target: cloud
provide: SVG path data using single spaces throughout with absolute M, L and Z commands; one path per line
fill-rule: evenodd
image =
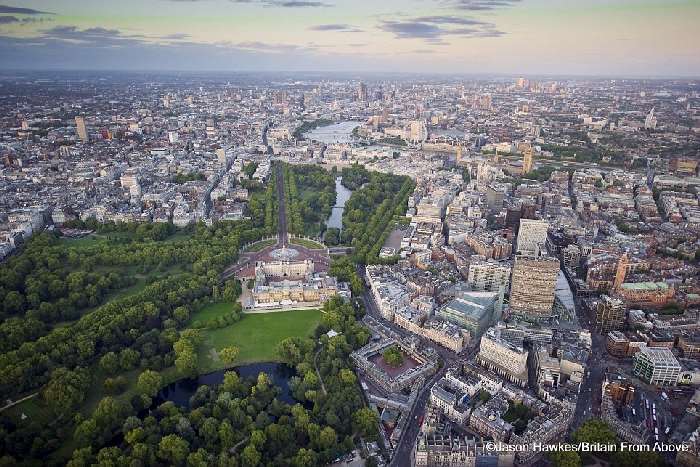
M 434 44 L 444 44 L 444 38 L 448 36 L 459 37 L 499 37 L 505 34 L 496 29 L 494 24 L 485 22 L 474 18 L 454 16 L 425 16 L 404 20 L 391 20 L 383 21 L 379 27 L 382 31 L 393 33 L 397 39 L 421 39 Z
M 46 40 L 53 40 L 63 42 L 68 42 L 79 45 L 87 45 L 95 47 L 112 47 L 116 46 L 129 45 L 143 41 L 143 35 L 128 36 L 117 30 L 98 27 L 89 28 L 81 30 L 74 26 L 57 26 L 42 32 L 40 38 Z
M 158 36 L 158 38 L 168 40 L 182 40 L 186 39 L 190 37 L 191 36 L 185 33 L 172 33 L 174 34 L 170 34 L 162 36 Z
M 36 10 L 28 8 L 7 6 L 5 5 L 0 5 L 0 14 L 15 14 L 34 15 L 53 14 L 53 13 Z
M 243 50 L 249 50 L 273 53 L 287 53 L 297 51 L 310 51 L 316 47 L 310 46 L 303 46 L 291 44 L 281 44 L 267 43 L 259 41 L 249 41 L 245 42 L 242 42 L 230 44 L 226 44 L 235 48 Z
M 323 24 L 310 27 L 309 30 L 316 31 L 326 31 L 347 32 L 362 32 L 362 30 L 353 26 L 346 24 Z
M 237 43 L 227 42 L 211 43 L 177 39 L 166 39 L 156 36 L 130 35 L 122 31 L 105 28 L 80 29 L 74 26 L 62 26 L 40 31 L 37 37 L 13 37 L 0 35 L 0 62 L 6 70 L 32 69 L 47 70 L 63 69 L 76 70 L 131 70 L 236 71 L 323 70 L 353 69 L 359 59 L 357 54 L 343 54 L 330 51 L 324 53 L 324 46 L 310 43 L 301 45 L 250 41 Z
M 447 2 L 449 6 L 462 10 L 477 11 L 485 11 L 509 7 L 521 1 L 522 0 L 448 0 Z
M 299 8 L 316 7 L 328 7 L 332 5 L 320 1 L 300 0 L 229 0 L 234 3 L 258 4 L 268 7 Z

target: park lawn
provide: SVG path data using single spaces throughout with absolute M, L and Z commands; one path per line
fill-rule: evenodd
M 278 240 L 274 239 L 269 239 L 260 241 L 254 243 L 245 248 L 244 252 L 256 252 L 260 251 L 265 248 L 276 244 Z
M 310 240 L 302 238 L 293 238 L 289 240 L 293 244 L 301 245 L 302 246 L 311 249 L 323 249 L 326 247 L 325 246 L 317 242 Z
M 205 373 L 228 367 L 227 365 L 214 356 L 214 352 L 230 346 L 238 347 L 240 352 L 235 365 L 259 362 L 279 361 L 275 351 L 276 346 L 283 340 L 289 337 L 306 337 L 312 335 L 320 320 L 320 310 L 312 309 L 258 314 L 244 314 L 240 321 L 224 328 L 203 330 L 204 334 L 204 342 L 199 348 L 199 373 Z
M 196 322 L 204 323 L 216 318 L 227 315 L 232 311 L 234 304 L 233 302 L 225 301 L 210 303 L 192 315 L 190 319 L 190 325 Z

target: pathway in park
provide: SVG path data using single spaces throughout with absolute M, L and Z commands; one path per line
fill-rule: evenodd
M 278 239 L 280 247 L 286 247 L 288 241 L 287 220 L 285 200 L 285 194 L 282 164 L 276 164 L 276 180 L 278 204 Z

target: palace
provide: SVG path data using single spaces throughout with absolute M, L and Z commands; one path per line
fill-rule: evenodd
M 339 290 L 338 284 L 335 278 L 324 273 L 314 273 L 314 261 L 310 259 L 302 260 L 289 260 L 257 261 L 255 265 L 255 283 L 248 308 L 282 308 L 290 306 L 318 306 L 338 294 Z

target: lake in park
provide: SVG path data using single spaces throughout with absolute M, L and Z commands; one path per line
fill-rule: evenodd
M 352 191 L 346 188 L 342 183 L 342 177 L 338 176 L 335 181 L 336 187 L 336 204 L 333 206 L 331 214 L 326 223 L 327 228 L 337 228 L 342 230 L 342 217 L 345 204 L 352 194 Z
M 190 399 L 200 385 L 217 386 L 223 382 L 225 372 L 233 370 L 243 379 L 248 378 L 257 378 L 259 373 L 264 372 L 270 377 L 272 384 L 280 388 L 281 392 L 278 398 L 285 403 L 292 404 L 296 402 L 292 396 L 288 384 L 289 378 L 295 374 L 294 369 L 280 363 L 268 362 L 244 365 L 228 370 L 221 370 L 194 378 L 185 378 L 170 384 L 161 390 L 155 398 L 154 407 L 170 400 L 180 407 L 189 407 Z

